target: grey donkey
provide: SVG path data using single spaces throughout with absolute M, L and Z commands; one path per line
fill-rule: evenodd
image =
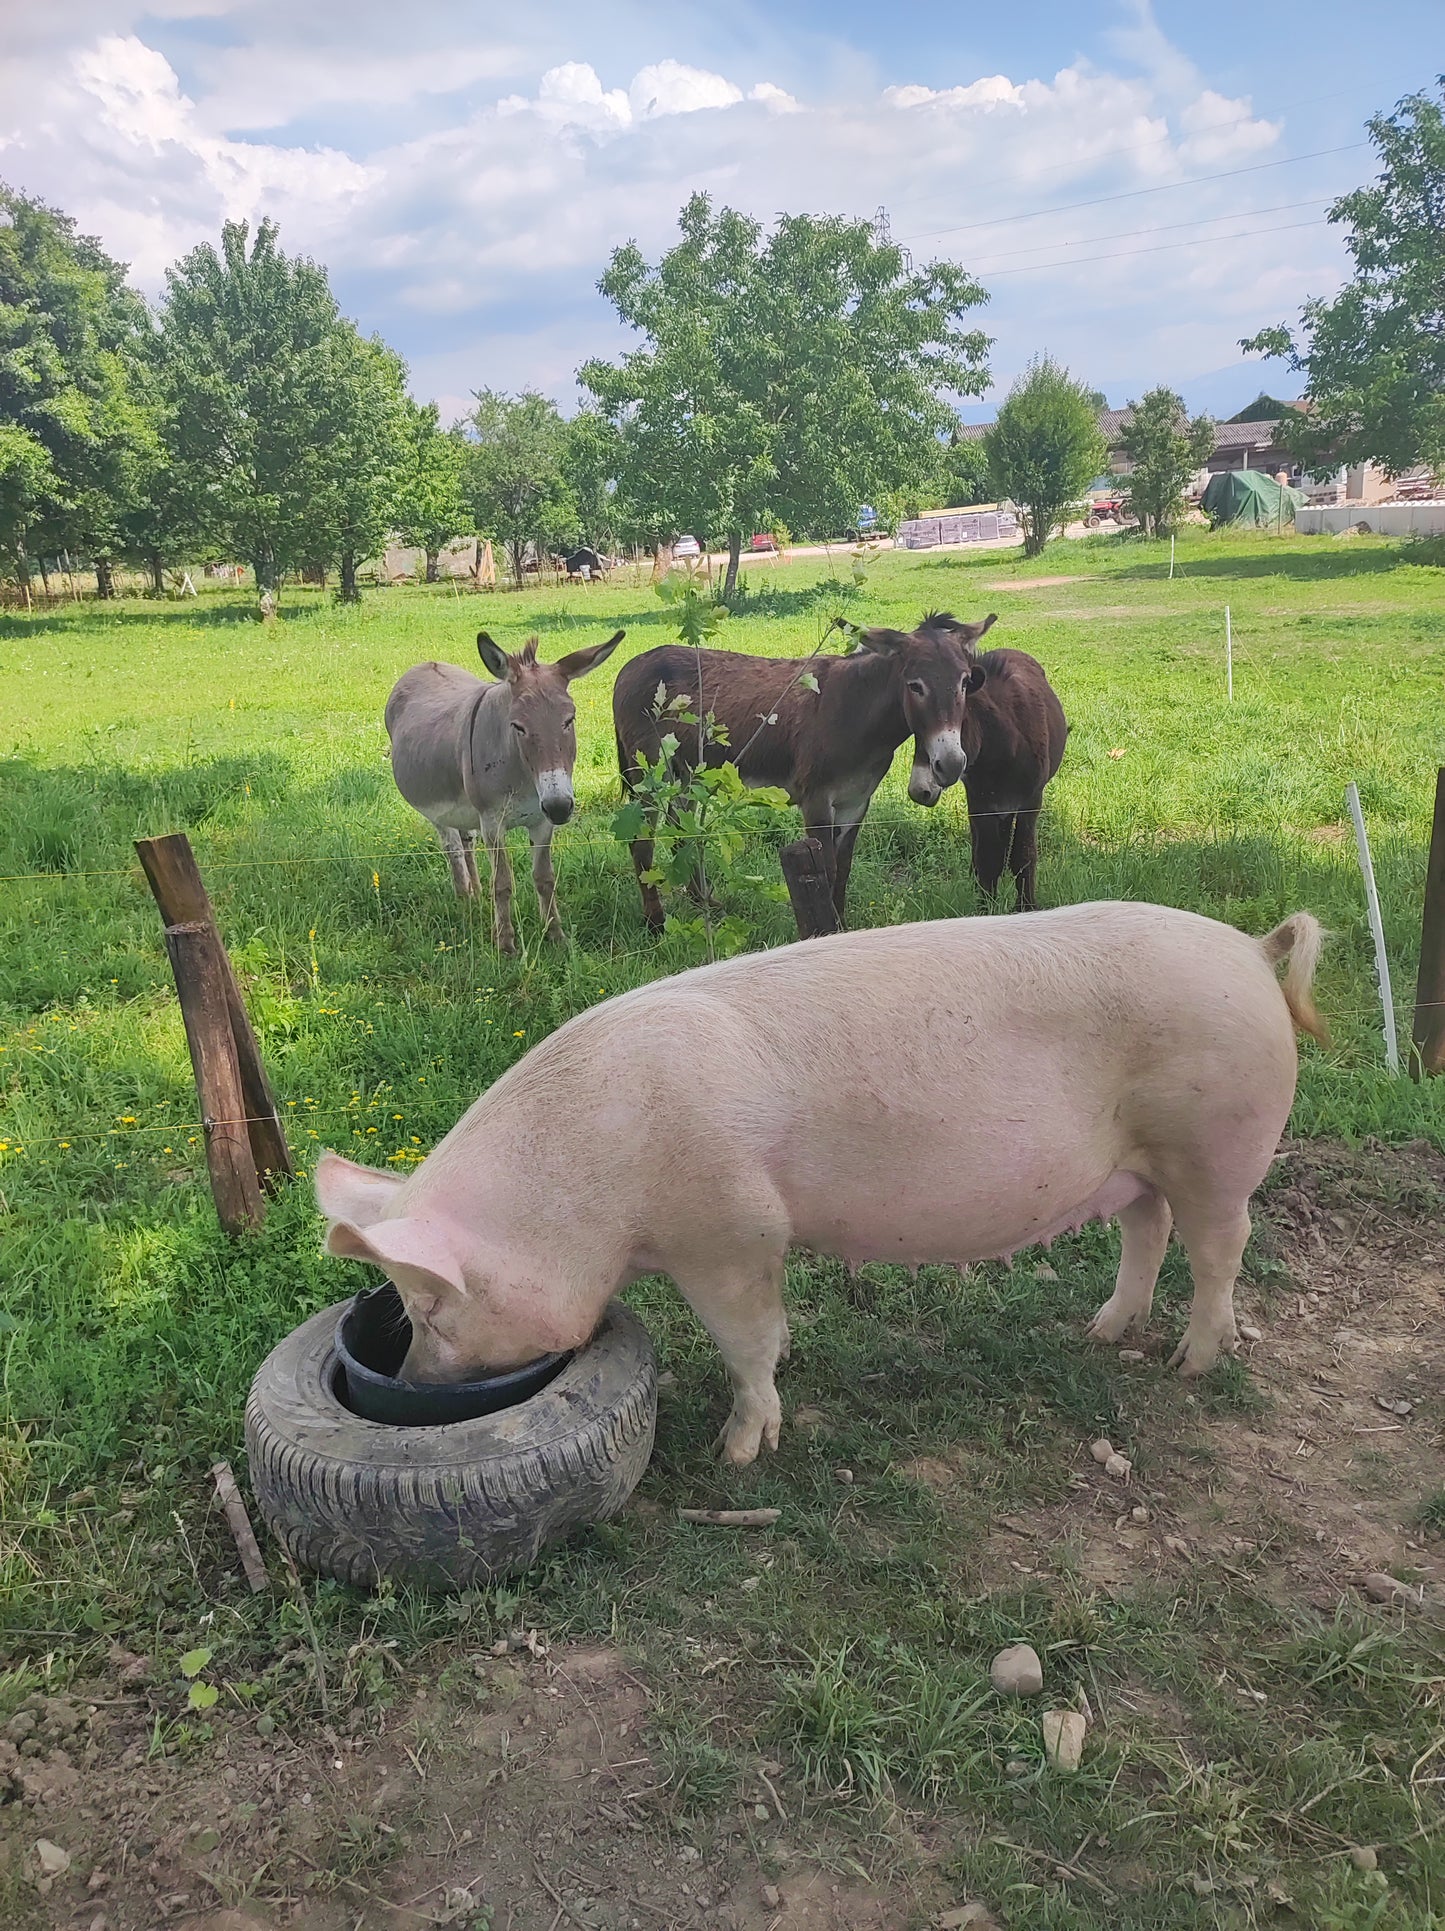
M 513 876 L 505 845 L 506 830 L 525 825 L 531 839 L 533 879 L 549 939 L 562 939 L 550 846 L 555 827 L 567 822 L 574 810 L 575 708 L 568 684 L 606 660 L 626 634 L 619 629 L 607 642 L 569 653 L 553 663 L 539 662 L 537 637 L 529 638 L 520 653 L 506 653 L 485 631 L 476 638 L 481 660 L 497 681 L 489 683 L 456 666 L 433 661 L 409 669 L 395 684 L 385 708 L 394 776 L 402 796 L 437 829 L 458 895 L 473 898 L 481 891 L 474 846 L 480 831 L 491 863 L 495 943 L 502 953 L 517 951 L 511 915 Z

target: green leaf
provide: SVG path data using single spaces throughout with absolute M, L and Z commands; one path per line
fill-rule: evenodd
M 815 674 L 811 672 L 805 672 L 797 680 L 799 687 L 814 693 L 820 692 L 819 682 Z
M 648 822 L 647 807 L 639 800 L 633 799 L 622 806 L 614 816 L 611 825 L 612 836 L 618 841 L 631 844 L 641 836 Z
M 208 1647 L 202 1646 L 191 1649 L 181 1657 L 179 1666 L 183 1677 L 194 1678 L 212 1661 L 213 1651 Z
M 215 1686 L 201 1681 L 193 1681 L 190 1685 L 188 1696 L 188 1706 L 194 1710 L 203 1710 L 211 1708 L 217 1702 L 219 1693 Z

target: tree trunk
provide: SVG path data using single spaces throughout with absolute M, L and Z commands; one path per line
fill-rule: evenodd
M 152 550 L 149 554 L 149 565 L 151 574 L 153 594 L 157 597 L 163 596 L 165 587 L 163 558 L 158 551 Z
M 37 558 L 37 566 L 41 575 L 44 594 L 48 600 L 51 593 L 48 573 L 42 556 Z
M 98 556 L 95 560 L 95 571 L 97 582 L 97 597 L 102 600 L 109 600 L 115 597 L 112 560 L 107 556 Z
M 346 603 L 359 603 L 361 599 L 356 579 L 357 559 L 354 553 L 343 552 L 340 558 L 340 578 L 339 601 Z
M 511 558 L 516 589 L 520 591 L 524 586 L 524 566 L 525 540 L 514 540 L 507 544 Z
M 425 552 L 426 563 L 425 572 L 425 581 L 429 584 L 434 584 L 439 581 L 439 549 L 428 547 Z
M 731 603 L 736 587 L 740 560 L 742 536 L 740 532 L 735 532 L 729 535 L 728 562 L 722 589 L 721 600 L 725 606 Z

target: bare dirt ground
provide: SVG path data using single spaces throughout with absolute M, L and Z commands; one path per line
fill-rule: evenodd
M 656 1689 L 625 1654 L 608 1647 L 554 1649 L 526 1632 L 473 1654 L 461 1635 L 443 1675 L 335 1728 L 259 1733 L 253 1719 L 218 1724 L 204 1749 L 158 1756 L 151 1746 L 160 1704 L 145 1659 L 114 1650 L 109 1675 L 60 1698 L 30 1698 L 0 1744 L 0 1779 L 10 1778 L 12 1801 L 0 1806 L 0 1861 L 21 1872 L 27 1922 L 77 1931 L 281 1931 L 405 1931 L 443 1923 L 472 1931 L 641 1931 L 641 1927 L 719 1927 L 721 1931 L 873 1931 L 932 1922 L 957 1900 L 940 1887 L 926 1823 L 895 1820 L 888 1856 L 865 1869 L 851 1841 L 801 1804 L 785 1764 L 756 1753 L 734 1800 L 696 1819 L 676 1810 L 648 1739 Z M 1436 1616 L 1445 1604 L 1445 1543 L 1411 1516 L 1419 1496 L 1440 1490 L 1445 1389 L 1445 1230 L 1425 1205 L 1445 1179 L 1445 1159 L 1424 1146 L 1359 1154 L 1312 1143 L 1290 1147 L 1261 1215 L 1290 1286 L 1240 1309 L 1253 1382 L 1267 1398 L 1253 1414 L 1213 1414 L 1201 1394 L 1180 1437 L 1142 1451 L 1127 1482 L 1110 1479 L 1082 1442 L 1066 1500 L 996 1518 L 977 1557 L 980 1588 L 1069 1569 L 1090 1589 L 1117 1594 L 1150 1583 L 1185 1589 L 1244 1575 L 1264 1595 L 1328 1611 L 1379 1572 L 1398 1579 L 1400 1594 L 1369 1614 Z M 966 1456 L 902 1464 L 944 1503 L 973 1482 Z M 1119 1697 L 1097 1720 L 1170 1722 L 1170 1713 Z M 1158 1376 L 1160 1343 L 1120 1352 L 1125 1375 Z

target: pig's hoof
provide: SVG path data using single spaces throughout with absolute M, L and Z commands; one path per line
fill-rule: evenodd
M 722 1461 L 735 1466 L 747 1466 L 755 1461 L 764 1445 L 775 1452 L 779 1444 L 781 1417 L 780 1405 L 770 1415 L 733 1412 L 717 1439 Z
M 1135 1327 L 1142 1328 L 1147 1320 L 1147 1312 L 1134 1309 L 1111 1298 L 1098 1312 L 1086 1331 L 1089 1338 L 1104 1344 L 1117 1344 Z
M 1222 1354 L 1234 1355 L 1237 1351 L 1237 1338 L 1232 1332 L 1220 1337 L 1193 1336 L 1186 1330 L 1185 1336 L 1170 1358 L 1168 1365 L 1172 1370 L 1176 1368 L 1184 1379 L 1194 1379 L 1210 1371 L 1217 1363 Z

